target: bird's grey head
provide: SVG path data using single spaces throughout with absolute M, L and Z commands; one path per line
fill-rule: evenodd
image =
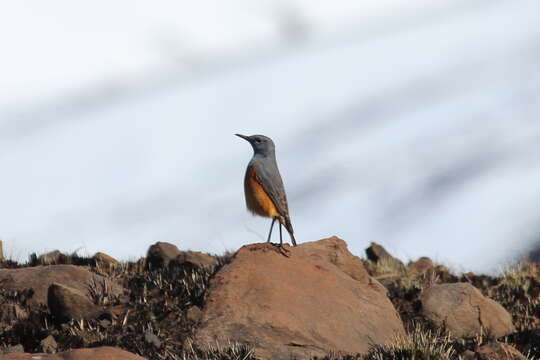
M 234 134 L 244 139 L 250 143 L 253 148 L 255 155 L 259 155 L 266 156 L 271 155 L 275 153 L 275 146 L 273 142 L 269 137 L 262 135 L 253 135 L 249 136 L 238 134 Z

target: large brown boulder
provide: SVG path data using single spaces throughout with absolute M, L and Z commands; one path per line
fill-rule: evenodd
M 9 290 L 14 290 L 33 289 L 33 294 L 29 301 L 29 305 L 46 305 L 48 289 L 52 283 L 58 283 L 80 291 L 87 295 L 89 287 L 102 286 L 107 282 L 107 289 L 112 293 L 119 294 L 122 290 L 121 286 L 101 276 L 91 272 L 85 267 L 81 266 L 67 265 L 51 265 L 49 266 L 42 266 L 13 269 L 0 269 L 0 285 Z
M 2 355 L 0 355 L 0 360 L 80 360 L 145 360 L 145 358 L 139 356 L 121 349 L 113 347 L 103 346 L 105 347 L 90 348 L 70 350 L 56 354 L 34 353 L 13 353 Z
M 424 290 L 421 296 L 422 309 L 423 315 L 437 325 L 446 328 L 454 338 L 471 337 L 476 335 L 482 332 L 496 338 L 507 335 L 514 331 L 511 315 L 499 304 L 493 300 L 482 295 L 481 292 L 469 283 L 454 283 L 450 284 L 444 284 L 434 285 Z
M 231 263 L 225 266 L 216 274 L 211 283 L 200 326 L 195 333 L 194 342 L 201 347 L 218 343 L 226 345 L 229 340 L 252 345 L 263 359 L 308 359 L 312 356 L 323 356 L 330 350 L 340 350 L 352 353 L 367 352 L 371 345 L 391 342 L 395 336 L 404 334 L 403 324 L 389 299 L 383 286 L 367 274 L 360 259 L 349 252 L 344 241 L 336 237 L 302 244 L 297 247 L 286 246 L 282 250 L 268 243 L 246 245 L 236 253 Z

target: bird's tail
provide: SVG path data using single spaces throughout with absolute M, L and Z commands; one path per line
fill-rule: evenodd
M 296 240 L 294 236 L 294 233 L 292 225 L 290 221 L 291 220 L 287 218 L 284 225 L 289 234 L 291 238 L 291 243 L 292 241 L 293 246 L 297 246 Z

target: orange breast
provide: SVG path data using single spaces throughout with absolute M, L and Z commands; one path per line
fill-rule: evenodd
M 247 208 L 254 214 L 265 217 L 279 217 L 279 214 L 274 204 L 261 185 L 256 181 L 254 168 L 250 167 L 246 173 L 244 183 L 246 202 Z

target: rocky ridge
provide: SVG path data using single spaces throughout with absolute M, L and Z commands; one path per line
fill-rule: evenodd
M 129 359 L 371 359 L 414 358 L 449 359 L 516 359 L 540 357 L 540 264 L 524 263 L 509 269 L 502 276 L 493 277 L 469 273 L 458 275 L 424 257 L 406 265 L 377 243 L 366 250 L 366 260 L 351 254 L 343 240 L 333 237 L 292 247 L 279 248 L 271 244 L 252 244 L 244 246 L 235 253 L 216 256 L 193 251 L 183 251 L 168 243 L 157 243 L 151 246 L 146 257 L 134 262 L 121 262 L 101 252 L 89 258 L 56 251 L 39 256 L 33 254 L 26 265 L 0 259 L 0 359 L 29 359 L 36 356 L 46 359 L 89 359 L 99 353 L 100 358 Z

